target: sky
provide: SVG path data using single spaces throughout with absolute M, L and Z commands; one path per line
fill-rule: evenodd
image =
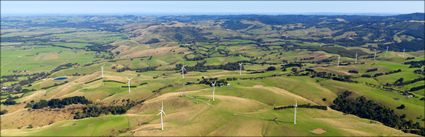
M 424 1 L 322 1 L 318 2 L 306 1 L 120 1 L 122 2 L 114 1 L 1 1 L 1 15 L 16 14 L 26 15 L 39 14 L 54 14 L 58 15 L 65 14 L 193 14 L 197 15 L 202 14 L 317 14 L 334 13 L 357 14 L 371 13 L 386 14 L 401 14 L 419 12 L 424 13 Z

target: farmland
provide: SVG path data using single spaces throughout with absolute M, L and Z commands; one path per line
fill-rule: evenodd
M 356 19 L 370 16 L 328 16 L 312 15 L 308 17 L 252 15 L 240 16 L 183 16 L 162 16 L 155 17 L 135 16 L 63 16 L 21 18 L 17 17 L 2 17 L 1 66 L 1 136 L 52 136 L 56 135 L 81 136 L 149 136 L 153 135 L 204 136 L 408 136 L 425 135 L 424 98 L 424 67 L 423 22 L 406 22 L 407 19 L 424 20 L 415 14 L 402 15 L 373 17 L 373 21 L 365 23 Z M 371 106 L 354 106 L 342 109 L 335 104 L 340 96 L 348 91 L 350 95 L 345 102 L 355 102 L 364 97 L 367 102 L 389 110 L 384 113 L 365 116 Z M 57 108 L 59 100 L 77 96 L 86 98 L 90 103 L 64 103 Z M 160 118 L 157 114 L 163 101 L 165 114 L 164 120 L 165 130 L 160 130 Z M 296 124 L 294 124 L 294 103 L 298 103 Z M 343 17 L 348 23 L 337 22 Z M 384 117 L 393 121 L 380 119 Z

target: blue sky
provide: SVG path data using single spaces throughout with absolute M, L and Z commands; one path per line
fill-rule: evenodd
M 319 2 L 303 1 L 125 1 L 121 2 L 115 1 L 25 1 L 1 1 L 1 13 L 4 14 L 85 14 L 299 14 L 330 13 L 352 13 L 356 14 L 363 13 L 387 13 L 394 14 L 403 13 L 424 12 L 424 1 L 337 1 L 323 1 Z

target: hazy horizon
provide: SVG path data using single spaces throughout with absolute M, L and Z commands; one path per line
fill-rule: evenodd
M 236 15 L 247 14 L 270 15 L 390 15 L 416 13 L 424 13 L 424 1 L 335 1 L 318 1 L 314 2 L 310 1 L 245 1 L 241 2 L 235 1 L 124 1 L 120 2 L 116 1 L 52 1 L 48 2 L 44 1 L 1 1 L 1 14 L 5 16 L 14 15 Z
M 85 13 L 73 14 L 55 14 L 51 13 L 29 14 L 3 14 L 1 15 L 5 17 L 10 16 L 215 16 L 236 15 L 311 15 L 316 16 L 314 15 L 321 16 L 342 16 L 347 15 L 347 16 L 351 15 L 358 16 L 391 16 L 409 14 L 419 13 L 424 14 L 424 12 L 401 13 L 334 13 L 319 12 L 315 13 L 298 13 L 294 14 L 288 13 L 274 13 L 266 14 L 244 13 L 233 13 L 225 14 L 227 13 L 218 14 L 212 13 L 194 14 L 188 13 L 170 14 L 164 13 L 160 14 L 150 13 L 96 13 L 98 14 L 93 13 L 89 13 L 83 14 Z

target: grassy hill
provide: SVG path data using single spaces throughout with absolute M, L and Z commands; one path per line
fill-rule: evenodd
M 423 129 L 412 126 L 424 127 L 424 62 L 424 50 L 410 44 L 424 39 L 419 30 L 423 25 L 416 22 L 405 22 L 410 15 L 382 17 L 358 16 L 267 16 L 248 15 L 244 16 L 189 16 L 183 21 L 179 16 L 146 18 L 104 16 L 95 22 L 79 16 L 65 18 L 61 17 L 5 18 L 2 26 L 1 63 L 1 136 L 53 136 L 57 135 L 78 136 L 150 136 L 154 135 L 203 136 L 418 136 Z M 394 126 L 383 120 L 360 117 L 358 113 L 344 113 L 331 108 L 335 104 L 334 100 L 345 91 L 349 91 L 353 94 L 348 98 L 353 101 L 362 96 L 397 115 L 397 119 L 405 121 Z M 161 102 L 164 102 L 165 115 L 165 130 L 160 131 L 160 122 L 158 114 Z M 319 106 L 327 110 L 303 107 L 297 108 L 297 124 L 293 125 L 295 101 L 298 105 Z M 84 97 L 90 103 L 71 103 L 62 101 L 77 96 Z M 212 81 L 218 82 L 215 90 L 215 101 L 212 100 Z M 181 72 L 181 65 L 185 65 L 186 70 L 183 79 Z M 127 78 L 132 78 L 129 92 Z M 101 77 L 101 66 L 104 66 L 104 77 Z M 25 20 L 31 20 L 38 23 L 29 23 Z M 289 108 L 278 110 L 274 108 L 285 107 Z M 239 63 L 243 63 L 243 68 L 239 69 Z M 357 106 L 360 110 L 368 106 Z M 376 34 L 379 30 L 386 34 Z M 387 53 L 385 46 L 391 47 Z M 386 25 L 377 28 L 381 23 Z

